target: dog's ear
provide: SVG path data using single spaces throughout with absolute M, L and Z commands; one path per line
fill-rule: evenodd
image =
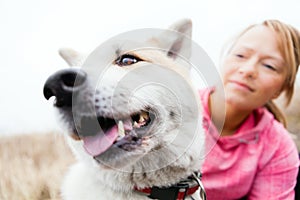
M 69 66 L 82 66 L 82 65 L 85 60 L 87 56 L 85 54 L 81 53 L 78 52 L 72 49 L 68 48 L 63 48 L 59 49 L 59 55 L 67 62 Z
M 171 41 L 172 43 L 169 50 L 168 55 L 175 58 L 179 55 L 185 57 L 183 58 L 189 59 L 191 54 L 191 47 L 192 27 L 192 21 L 189 19 L 184 19 L 177 22 L 170 27 L 170 29 L 178 32 L 182 34 L 178 34 L 178 38 L 177 38 L 173 41 Z
M 183 58 L 188 60 L 190 58 L 191 54 L 191 47 L 192 43 L 191 39 L 192 33 L 192 21 L 189 19 L 183 19 L 179 21 L 170 26 L 169 29 L 173 31 L 178 32 L 178 34 L 174 33 L 174 34 L 169 31 L 167 31 L 162 34 L 157 38 L 156 38 L 159 42 L 159 47 L 169 50 L 167 52 L 168 56 L 173 58 L 175 59 L 179 56 Z

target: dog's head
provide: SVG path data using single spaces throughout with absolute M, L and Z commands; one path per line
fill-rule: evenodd
M 103 166 L 125 170 L 130 169 L 134 166 L 136 171 L 146 168 L 151 171 L 173 165 L 183 168 L 187 166 L 192 170 L 199 167 L 200 156 L 204 146 L 204 136 L 202 129 L 200 116 L 201 112 L 197 94 L 190 81 L 190 66 L 189 59 L 191 52 L 191 42 L 190 38 L 192 26 L 190 20 L 183 20 L 171 26 L 171 30 L 160 31 L 141 30 L 115 37 L 99 47 L 87 57 L 70 49 L 61 49 L 59 54 L 71 65 L 78 65 L 82 68 L 72 68 L 59 71 L 49 77 L 44 87 L 44 94 L 47 99 L 56 96 L 55 105 L 58 109 L 63 121 L 67 124 L 71 138 L 70 143 L 77 155 L 82 159 L 89 160 Z M 151 33 L 149 37 L 145 40 L 146 33 Z

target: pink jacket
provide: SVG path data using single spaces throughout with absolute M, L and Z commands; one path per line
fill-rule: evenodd
M 208 200 L 229 200 L 238 199 L 247 196 L 247 199 L 267 200 L 271 199 L 278 200 L 283 199 L 285 200 L 294 199 L 294 190 L 299 164 L 299 159 L 297 149 L 287 130 L 278 122 L 274 119 L 272 114 L 264 108 L 260 108 L 254 111 L 235 133 L 234 135 L 230 136 L 219 137 L 219 134 L 211 120 L 208 105 L 210 90 L 204 90 L 200 92 L 204 111 L 204 127 L 206 131 L 207 139 L 206 138 L 208 151 L 202 169 L 203 176 L 202 180 L 207 194 Z

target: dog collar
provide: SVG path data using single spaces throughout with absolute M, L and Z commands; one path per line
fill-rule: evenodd
M 201 180 L 200 182 L 201 176 L 202 175 L 198 172 L 194 172 L 193 174 L 186 179 L 181 181 L 180 182 L 169 187 L 156 187 L 156 186 L 149 188 L 141 188 L 135 187 L 134 189 L 138 192 L 152 199 L 165 200 L 183 200 L 186 199 L 184 198 L 193 194 L 200 188 L 200 196 L 202 200 L 206 200 L 206 194 L 203 186 Z

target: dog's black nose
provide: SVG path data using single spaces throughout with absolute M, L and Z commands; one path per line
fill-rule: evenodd
M 67 69 L 61 70 L 55 73 L 49 77 L 44 85 L 43 94 L 44 92 L 44 97 L 48 100 L 50 97 L 54 96 L 56 97 L 56 101 L 55 106 L 60 107 L 67 106 L 71 106 L 72 104 L 72 97 L 74 93 L 80 89 L 82 85 L 86 82 L 86 77 L 87 77 L 85 72 L 79 69 L 75 69 L 69 68 L 71 69 Z

